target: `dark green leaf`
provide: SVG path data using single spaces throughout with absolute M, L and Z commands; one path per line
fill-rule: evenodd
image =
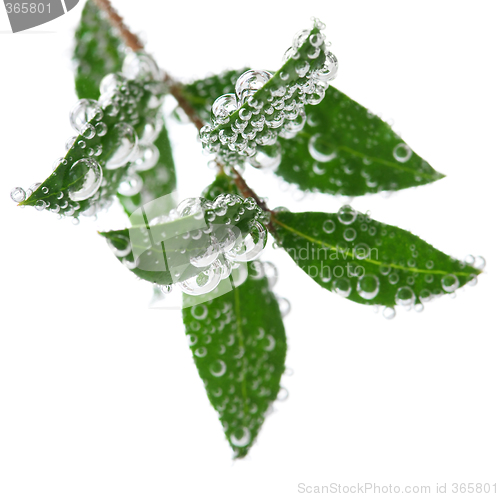
M 108 74 L 120 71 L 124 57 L 124 53 L 120 39 L 115 35 L 113 29 L 92 0 L 88 0 L 83 10 L 81 20 L 75 34 L 76 42 L 73 57 L 76 63 L 75 87 L 79 98 L 99 99 L 99 85 L 103 77 Z
M 143 186 L 140 192 L 136 195 L 129 197 L 118 194 L 118 197 L 125 211 L 129 216 L 141 206 L 159 198 L 172 193 L 176 187 L 176 174 L 169 137 L 164 124 L 160 133 L 154 144 L 157 148 L 159 152 L 159 156 L 158 161 L 154 167 L 145 171 L 137 171 L 143 182 Z
M 183 317 L 193 355 L 199 374 L 205 385 L 210 402 L 217 411 L 227 439 L 235 453 L 235 457 L 244 457 L 256 439 L 258 432 L 264 421 L 266 412 L 277 396 L 280 388 L 280 379 L 285 367 L 286 337 L 278 303 L 263 272 L 250 270 L 250 275 L 243 284 L 236 286 L 231 278 L 233 289 L 224 293 L 221 285 L 201 301 L 199 297 L 184 296 Z M 255 261 L 254 266 L 262 263 Z
M 290 212 L 276 212 L 272 221 L 280 244 L 303 270 L 321 286 L 359 303 L 372 305 L 378 304 L 393 308 L 396 304 L 409 305 L 424 303 L 439 295 L 452 292 L 475 278 L 481 272 L 472 266 L 446 255 L 410 232 L 372 220 L 369 216 L 358 213 L 347 205 L 336 214 L 313 212 L 294 213 Z
M 282 151 L 282 160 L 276 173 L 287 181 L 297 185 L 301 190 L 355 196 L 389 190 L 398 190 L 432 182 L 444 177 L 408 147 L 404 141 L 396 135 L 389 125 L 341 92 L 333 87 L 329 87 L 323 100 L 320 104 L 307 110 L 308 117 L 307 124 L 294 140 L 280 139 Z
M 122 143 L 120 127 L 127 124 L 132 126 L 140 138 L 147 124 L 156 121 L 157 108 L 149 106 L 151 101 L 157 101 L 157 97 L 149 91 L 150 83 L 144 82 L 126 81 L 112 99 L 103 104 L 102 119 L 98 114 L 88 122 L 94 137 L 77 136 L 73 144 L 54 171 L 22 204 L 47 208 L 66 215 L 77 217 L 82 212 L 91 213 L 108 205 L 117 191 L 118 186 L 127 173 L 128 164 L 113 170 L 105 166 Z M 97 161 L 102 171 L 103 183 L 92 197 L 77 201 L 71 198 L 71 194 L 80 189 L 84 183 L 88 169 L 83 162 L 76 163 L 81 159 L 92 159 Z

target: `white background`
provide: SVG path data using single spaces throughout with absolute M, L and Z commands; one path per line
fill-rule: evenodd
M 379 195 L 353 199 L 354 208 L 371 211 L 373 218 L 410 230 L 456 258 L 478 253 L 488 260 L 478 285 L 429 304 L 422 314 L 400 312 L 392 321 L 319 288 L 282 253 L 267 247 L 264 258 L 279 264 L 280 278 L 275 291 L 291 300 L 292 312 L 286 319 L 289 347 L 287 365 L 295 373 L 282 381 L 291 394 L 267 420 L 247 459 L 235 462 L 190 356 L 179 312 L 148 310 L 150 292 L 118 263 L 96 230 L 104 226 L 121 227 L 125 221 L 117 209 L 96 222 L 86 221 L 76 227 L 52 214 L 17 208 L 8 196 L 11 189 L 45 179 L 71 133 L 67 113 L 75 102 L 71 66 L 72 33 L 83 5 L 56 21 L 12 36 L 4 9 L 0 6 L 0 134 L 2 175 L 0 197 L 2 215 L 0 345 L 0 496 L 5 497 L 113 497 L 297 495 L 298 483 L 313 485 L 365 482 L 408 485 L 462 482 L 496 482 L 500 494 L 499 411 L 498 241 L 499 135 L 498 3 L 494 2 L 338 2 L 333 0 L 300 2 L 169 2 L 116 0 L 116 5 L 135 31 L 147 32 L 148 48 L 166 70 L 183 79 L 246 65 L 275 70 L 296 31 L 309 27 L 312 14 L 323 20 L 341 67 L 334 85 L 387 120 L 392 119 L 408 144 L 448 177 L 434 184 L 400 192 L 388 198 Z M 191 125 L 170 125 L 177 163 L 181 197 L 196 196 L 212 178 Z M 297 202 L 270 176 L 248 170 L 248 182 L 274 206 L 286 204 L 293 210 L 336 211 L 345 199 L 316 196 Z

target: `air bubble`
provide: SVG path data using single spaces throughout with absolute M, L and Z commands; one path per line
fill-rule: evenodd
M 345 298 L 347 298 L 350 294 L 352 289 L 351 286 L 350 281 L 346 278 L 342 278 L 335 280 L 333 284 L 333 290 L 339 295 Z
M 194 318 L 198 320 L 205 320 L 208 314 L 208 309 L 205 305 L 201 304 L 202 305 L 196 305 L 192 307 L 191 308 L 191 314 Z
M 216 361 L 210 365 L 209 370 L 212 375 L 216 377 L 220 377 L 224 375 L 226 373 L 227 367 L 225 362 L 221 360 Z
M 130 254 L 132 249 L 129 238 L 123 235 L 115 234 L 113 236 L 113 240 L 107 238 L 107 242 L 112 251 L 115 256 L 120 258 L 125 257 Z M 119 247 L 116 247 L 115 244 L 119 245 Z M 117 242 L 118 239 L 118 243 Z
M 323 135 L 319 133 L 312 136 L 309 140 L 308 144 L 308 148 L 309 152 L 314 159 L 320 162 L 328 162 L 336 158 L 337 154 L 332 140 Z
M 15 187 L 10 193 L 10 197 L 14 202 L 19 203 L 25 200 L 26 198 L 26 193 L 23 188 L 19 187 Z
M 122 72 L 125 77 L 130 80 L 160 80 L 160 71 L 156 63 L 152 57 L 145 53 L 141 52 L 132 52 L 127 54 L 123 62 L 122 68 Z
M 334 54 L 330 52 L 326 53 L 326 58 L 324 66 L 320 69 L 316 71 L 315 76 L 318 80 L 327 82 L 333 80 L 337 76 L 338 68 L 338 61 Z
M 271 72 L 260 70 L 249 70 L 242 74 L 238 79 L 235 85 L 235 92 L 238 99 L 243 102 L 264 86 L 273 76 Z
M 135 171 L 143 172 L 151 169 L 157 164 L 160 154 L 158 148 L 154 145 L 143 145 L 139 144 L 138 149 L 138 158 L 134 161 L 133 166 Z
M 345 240 L 349 242 L 354 240 L 356 237 L 356 230 L 352 228 L 348 228 L 344 230 L 343 236 Z
M 371 300 L 376 297 L 379 291 L 380 284 L 377 276 L 369 274 L 360 277 L 357 283 L 357 291 L 361 297 L 367 300 Z
M 410 158 L 412 154 L 412 151 L 408 145 L 404 143 L 399 143 L 401 144 L 396 145 L 393 150 L 393 155 L 395 159 L 399 162 L 403 163 L 407 162 Z
M 70 114 L 70 122 L 73 128 L 80 134 L 81 134 L 86 125 L 92 120 L 98 121 L 102 119 L 103 115 L 103 112 L 97 101 L 89 99 L 81 99 L 74 107 Z
M 89 158 L 81 159 L 73 164 L 68 172 L 70 184 L 80 184 L 80 188 L 69 191 L 69 196 L 72 201 L 80 201 L 85 200 L 93 196 L 98 190 L 101 184 L 103 176 L 100 164 L 96 160 Z M 83 184 L 80 183 L 83 178 Z
M 211 266 L 197 275 L 178 283 L 178 285 L 182 292 L 191 295 L 200 295 L 205 294 L 215 289 L 221 280 L 222 270 L 220 261 L 217 258 Z
M 125 178 L 120 184 L 118 188 L 118 194 L 129 197 L 133 196 L 139 193 L 143 186 L 143 181 L 141 177 L 137 174 L 133 172 L 129 172 Z
M 278 168 L 281 162 L 282 155 L 281 150 L 281 144 L 278 142 L 273 145 L 261 146 L 257 147 L 255 155 L 249 158 L 249 161 L 252 166 L 258 169 L 275 170 Z
M 212 106 L 212 119 L 216 122 L 222 124 L 228 122 L 229 117 L 232 113 L 238 109 L 238 105 L 235 94 L 226 94 L 221 96 L 216 99 Z
M 335 228 L 335 224 L 333 220 L 327 219 L 329 220 L 325 220 L 323 224 L 323 231 L 328 234 L 330 234 L 334 232 Z
M 113 127 L 112 132 L 118 139 L 118 147 L 115 151 L 110 159 L 106 163 L 106 169 L 115 169 L 125 165 L 134 154 L 136 150 L 137 142 L 137 135 L 133 127 L 127 123 L 118 123 Z
M 265 227 L 264 228 L 260 222 L 256 222 L 252 229 L 252 232 L 247 235 L 243 241 L 232 249 L 226 252 L 226 257 L 231 260 L 239 262 L 251 261 L 259 256 L 264 247 L 267 240 L 267 231 Z M 254 241 L 254 236 L 258 240 Z
M 382 313 L 383 317 L 388 320 L 392 320 L 396 315 L 396 311 L 394 308 L 388 307 L 384 307 Z
M 356 219 L 357 215 L 357 211 L 354 209 L 349 205 L 343 205 L 339 210 L 337 214 L 338 219 L 341 223 L 345 225 L 349 225 L 353 223 Z
M 415 295 L 413 291 L 410 287 L 406 286 L 405 287 L 401 287 L 397 289 L 395 299 L 396 304 L 404 306 L 410 306 L 414 304 L 415 300 Z
M 450 293 L 455 291 L 459 286 L 459 282 L 458 278 L 454 275 L 452 274 L 448 274 L 441 279 L 441 283 L 443 290 Z
M 230 443 L 236 447 L 245 447 L 250 443 L 251 439 L 251 435 L 250 431 L 247 427 L 243 427 L 235 430 L 230 437 Z

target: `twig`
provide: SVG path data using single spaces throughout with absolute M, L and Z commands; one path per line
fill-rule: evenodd
M 109 0 L 93 0 L 97 7 L 101 10 L 106 13 L 111 24 L 119 31 L 120 35 L 127 46 L 135 52 L 143 50 L 144 46 L 138 37 L 130 31 L 128 27 L 124 23 L 123 19 L 113 7 Z
M 134 51 L 140 51 L 145 48 L 137 36 L 131 32 L 124 22 L 122 17 L 118 13 L 111 4 L 110 0 L 93 0 L 97 7 L 107 15 L 110 22 L 118 31 L 125 44 Z M 182 92 L 182 85 L 173 78 L 165 71 L 163 71 L 164 76 L 163 81 L 169 85 L 170 94 L 175 98 L 179 106 L 185 113 L 191 122 L 200 130 L 205 124 L 184 96 Z M 235 168 L 231 167 L 236 187 L 245 198 L 250 197 L 254 199 L 259 207 L 266 212 L 273 213 L 267 206 L 265 202 L 249 187 L 243 178 Z M 216 160 L 219 171 L 223 172 L 223 164 Z

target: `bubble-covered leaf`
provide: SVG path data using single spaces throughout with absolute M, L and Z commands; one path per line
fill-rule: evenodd
M 279 305 L 271 288 L 272 284 L 262 271 L 254 271 L 250 267 L 248 279 L 241 285 L 233 285 L 233 290 L 221 295 L 218 289 L 205 296 L 210 298 L 200 303 L 196 297 L 184 296 L 183 318 L 189 342 L 199 374 L 205 385 L 209 400 L 218 413 L 227 439 L 237 457 L 244 457 L 254 442 L 264 421 L 266 413 L 276 399 L 280 390 L 280 380 L 285 368 L 286 338 Z M 254 261 L 254 265 L 263 264 L 259 261 Z
M 258 255 L 265 245 L 267 237 L 267 232 L 261 223 L 264 215 L 253 199 L 243 199 L 236 195 L 224 194 L 219 196 L 212 202 L 203 198 L 184 199 L 175 209 L 159 211 L 156 205 L 165 206 L 162 198 L 142 206 L 131 215 L 131 228 L 100 233 L 108 242 L 118 259 L 129 269 L 142 279 L 162 285 L 184 282 L 199 276 L 201 285 L 203 278 L 221 278 L 225 269 L 230 272 L 232 263 L 241 260 L 250 260 Z M 259 236 L 259 243 L 255 243 L 247 238 L 257 230 Z M 154 211 L 155 219 L 147 214 Z
M 443 253 L 413 234 L 397 227 L 378 222 L 348 206 L 344 206 L 336 214 L 317 212 L 275 212 L 272 222 L 279 243 L 295 261 L 299 267 L 324 288 L 358 303 L 370 305 L 382 305 L 392 309 L 396 304 L 411 307 L 425 303 L 443 294 L 450 293 L 469 282 L 474 283 L 481 270 L 465 262 L 457 260 Z

